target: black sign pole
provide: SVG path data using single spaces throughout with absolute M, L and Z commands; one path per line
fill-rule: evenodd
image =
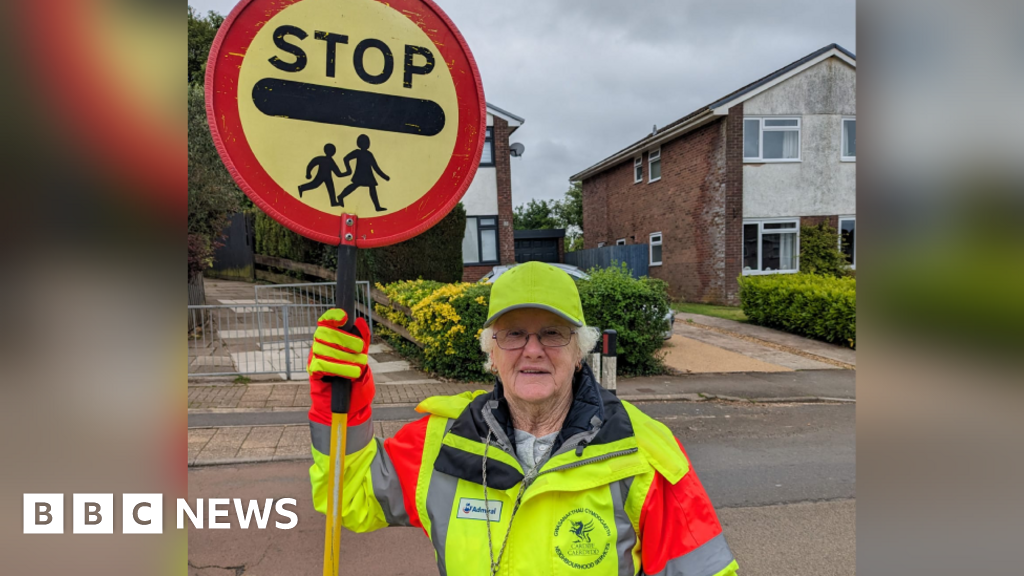
M 330 376 L 332 421 L 331 430 L 331 447 L 329 457 L 329 489 L 323 572 L 324 576 L 334 576 L 339 573 L 341 528 L 342 522 L 342 487 L 344 475 L 344 462 L 352 383 L 349 379 Z M 348 316 L 343 329 L 354 334 L 356 270 L 355 215 L 343 214 L 341 241 L 338 246 L 337 277 L 335 307 L 344 310 Z

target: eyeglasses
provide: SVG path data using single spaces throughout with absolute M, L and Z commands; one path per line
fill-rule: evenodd
M 531 335 L 536 335 L 540 344 L 546 347 L 563 347 L 567 345 L 576 331 L 566 326 L 543 327 L 538 333 L 530 333 L 522 329 L 511 329 L 496 331 L 492 337 L 500 349 L 507 350 L 517 350 L 525 347 Z

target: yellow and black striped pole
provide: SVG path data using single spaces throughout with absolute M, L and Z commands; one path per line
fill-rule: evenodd
M 331 408 L 332 412 L 329 461 L 329 486 L 326 519 L 323 576 L 339 576 L 340 542 L 342 527 L 344 465 L 347 438 L 347 426 L 351 395 L 351 380 L 339 377 L 331 377 Z M 335 306 L 347 312 L 347 320 L 343 329 L 352 334 L 355 315 L 355 284 L 356 280 L 355 215 L 342 214 L 341 242 L 338 246 L 337 278 Z

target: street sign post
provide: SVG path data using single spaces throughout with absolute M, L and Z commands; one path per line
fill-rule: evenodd
M 349 313 L 349 329 L 354 315 L 355 249 L 386 246 L 411 238 L 433 226 L 451 210 L 467 190 L 479 165 L 485 137 L 486 106 L 478 70 L 464 39 L 446 15 L 430 0 L 242 0 L 224 21 L 211 48 L 206 74 L 206 105 L 213 141 L 235 181 L 253 202 L 276 221 L 303 236 L 339 247 L 336 305 Z M 323 574 L 337 574 L 341 519 L 341 486 L 350 383 L 340 379 L 332 384 L 332 421 L 329 496 Z

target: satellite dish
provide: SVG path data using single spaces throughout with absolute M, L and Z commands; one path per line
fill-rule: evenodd
M 514 143 L 510 145 L 510 153 L 512 157 L 519 157 L 523 155 L 525 151 L 525 146 L 521 143 Z

